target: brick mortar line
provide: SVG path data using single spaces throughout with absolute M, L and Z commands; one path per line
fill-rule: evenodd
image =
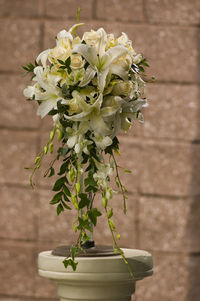
M 184 202 L 187 201 L 192 201 L 199 200 L 200 195 L 194 195 L 196 196 L 188 195 L 177 195 L 179 196 L 175 195 L 158 194 L 147 193 L 139 192 L 139 196 L 142 197 L 149 198 L 153 198 L 157 199 L 164 198 L 168 199 L 173 202 L 174 201 L 180 201 L 180 200 Z
M 30 132 L 36 133 L 38 132 L 40 128 L 38 128 L 40 127 L 36 128 L 22 127 L 20 128 L 12 126 L 11 127 L 7 126 L 4 126 L 0 125 L 0 130 L 7 130 L 19 132 L 27 132 L 25 131 Z
M 180 27 L 187 28 L 200 28 L 200 24 L 194 24 L 188 23 L 190 24 L 170 23 L 161 23 L 153 22 L 133 21 L 129 20 L 125 21 L 119 20 L 115 20 L 109 21 L 108 19 L 96 18 L 94 19 L 93 17 L 91 18 L 80 20 L 84 23 L 88 23 L 92 21 L 99 23 L 99 21 L 103 22 L 104 23 L 116 23 L 128 25 L 128 24 L 133 25 L 133 24 L 138 25 L 145 25 L 158 27 L 171 27 L 182 28 Z M 4 19 L 13 20 L 21 20 L 40 21 L 67 21 L 71 21 L 75 22 L 77 18 L 73 17 L 64 17 L 44 16 L 45 17 L 37 16 L 32 16 L 34 17 L 26 16 L 0 16 L 0 20 L 6 20 Z
M 18 238 L 0 237 L 0 241 L 5 242 L 11 243 L 14 242 L 25 243 L 29 244 L 29 245 L 33 243 L 37 243 L 39 241 L 35 239 L 36 240 L 32 239 L 28 239 Z
M 133 197 L 133 196 L 137 198 L 143 197 L 150 198 L 154 198 L 158 199 L 162 198 L 166 198 L 172 201 L 177 200 L 188 201 L 199 200 L 200 195 L 194 195 L 196 196 L 190 195 L 176 195 L 158 194 L 144 193 L 139 191 L 133 192 L 135 191 L 128 191 L 128 197 Z M 53 191 L 51 190 L 52 186 L 36 184 L 35 190 L 30 190 L 30 186 L 27 182 L 27 186 L 26 184 L 15 183 L 7 182 L 1 183 L 0 182 L 0 187 L 2 186 L 6 186 L 12 188 L 19 188 L 24 189 L 28 191 L 33 191 L 33 192 L 38 194 L 39 196 L 39 190 Z M 117 194 L 120 195 L 120 194 L 121 193 Z
M 0 182 L 0 186 L 7 186 L 11 188 L 17 188 L 24 189 L 28 191 L 36 192 L 36 188 L 35 190 L 31 188 L 29 183 L 25 184 L 18 183 L 4 182 Z
M 8 299 L 14 298 L 15 299 L 19 299 L 19 298 L 24 300 L 28 299 L 28 300 L 30 299 L 31 300 L 33 299 L 37 301 L 39 299 L 43 299 L 41 300 L 48 301 L 50 298 L 50 300 L 54 300 L 57 301 L 58 299 L 59 298 L 52 297 L 48 297 L 36 296 L 32 295 L 28 296 L 24 295 L 12 295 L 4 294 L 0 294 L 0 298 L 3 298 L 1 297 Z

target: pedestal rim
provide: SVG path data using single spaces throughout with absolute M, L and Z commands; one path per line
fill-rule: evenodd
M 125 263 L 120 255 L 113 256 L 91 257 L 77 257 L 76 260 L 78 263 L 77 270 L 74 272 L 70 267 L 66 269 L 63 264 L 63 256 L 56 256 L 51 254 L 51 251 L 44 251 L 38 254 L 38 261 L 39 275 L 46 278 L 55 279 L 72 280 L 78 277 L 79 280 L 94 279 L 96 282 L 99 278 L 107 280 L 113 277 L 116 281 L 122 279 L 126 281 L 130 279 L 130 274 Z M 130 265 L 134 275 L 136 281 L 140 280 L 153 274 L 153 266 L 152 255 L 148 252 L 144 250 L 132 249 L 123 249 L 126 258 Z

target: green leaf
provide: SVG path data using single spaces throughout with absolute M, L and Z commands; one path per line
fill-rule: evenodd
M 100 211 L 96 208 L 92 208 L 92 209 L 88 211 L 88 216 L 91 221 L 94 225 L 95 227 L 97 223 L 97 217 L 102 215 Z
M 22 68 L 26 71 L 26 75 L 28 73 L 32 73 L 33 72 L 35 67 L 39 66 L 37 62 L 35 60 L 34 64 L 30 63 L 27 64 L 27 66 L 22 66 Z
M 91 232 L 93 231 L 89 221 L 87 220 L 83 220 L 83 219 L 79 217 L 78 219 L 79 223 L 79 224 L 77 228 L 77 229 L 81 230 L 85 230 L 86 229 Z
M 93 176 L 91 177 L 89 177 L 84 180 L 84 182 L 85 186 L 89 186 L 96 187 L 97 186 L 97 182 L 94 180 Z
M 145 57 L 139 64 L 139 65 L 143 65 L 144 66 L 149 67 L 149 63 L 148 65 L 147 61 Z
M 141 66 L 139 66 L 140 73 L 141 72 L 145 72 L 144 68 Z
M 52 116 L 58 113 L 58 110 L 54 109 L 53 109 L 47 113 L 49 114 L 47 115 L 51 115 Z
M 61 100 L 60 99 L 57 103 L 58 112 L 61 113 L 65 113 L 67 111 L 68 107 L 67 105 L 63 104 L 61 104 Z
M 59 203 L 62 198 L 63 192 L 59 192 L 57 193 L 56 193 L 50 202 L 50 204 L 52 204 L 53 205 L 58 203 L 58 201 Z
M 81 193 L 78 195 L 81 200 L 79 203 L 79 208 L 81 209 L 85 207 L 89 207 L 90 203 L 90 200 L 87 196 L 87 194 Z
M 67 197 L 65 193 L 63 195 L 64 199 L 66 202 L 70 202 L 70 199 Z
M 105 154 L 108 154 L 106 153 L 111 154 L 112 154 L 112 150 L 118 150 L 119 148 L 119 141 L 116 136 L 115 138 L 114 136 L 112 144 L 108 146 L 105 150 Z
M 68 147 L 60 147 L 57 152 L 58 152 L 58 154 L 64 157 L 67 153 L 68 153 L 69 149 Z
M 58 179 L 55 183 L 52 190 L 54 191 L 58 191 L 63 187 L 65 180 L 66 182 L 66 177 L 61 177 L 63 178 Z
M 54 175 L 55 173 L 55 171 L 53 167 L 50 168 L 50 173 L 48 177 L 50 177 Z
M 63 185 L 63 191 L 65 195 L 71 197 L 71 193 L 67 186 L 65 185 Z
M 65 65 L 69 74 L 73 71 L 72 70 L 70 66 L 71 62 L 71 57 L 70 56 L 66 59 L 65 64 Z
M 59 59 L 56 60 L 62 65 L 65 65 L 65 62 Z
M 59 215 L 62 211 L 63 213 L 64 209 L 61 203 L 57 206 L 57 215 Z
M 91 191 L 95 193 L 98 191 L 98 188 L 97 188 L 93 186 L 87 186 L 87 189 L 86 187 L 85 192 L 91 192 Z
M 61 165 L 60 170 L 58 174 L 59 175 L 61 175 L 68 171 L 67 169 L 68 163 L 69 162 L 65 162 Z
M 70 210 L 72 210 L 72 208 L 67 205 L 64 201 L 62 201 L 62 205 L 63 205 L 65 209 Z
M 65 259 L 63 262 L 63 263 L 66 269 L 68 266 L 71 266 L 74 272 L 76 270 L 78 263 L 79 262 L 76 262 L 71 259 Z
M 78 248 L 76 246 L 72 245 L 70 249 L 70 254 L 72 258 L 73 261 L 75 258 L 76 253 L 78 252 Z

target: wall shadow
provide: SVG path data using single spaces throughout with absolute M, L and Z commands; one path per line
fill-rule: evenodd
M 191 152 L 192 176 L 191 178 L 190 189 L 191 194 L 195 192 L 195 195 L 192 200 L 190 210 L 186 227 L 186 239 L 193 243 L 192 244 L 195 249 L 191 251 L 187 265 L 188 265 L 188 276 L 187 293 L 185 301 L 196 301 L 200 300 L 200 247 L 198 248 L 200 245 L 200 178 L 199 174 L 200 166 L 200 126 L 199 128 L 200 120 L 200 30 L 198 27 L 197 32 L 196 40 L 198 53 L 198 60 L 199 74 L 197 75 L 198 83 L 198 99 L 199 101 L 198 110 L 195 121 L 197 125 L 196 138 L 192 145 Z

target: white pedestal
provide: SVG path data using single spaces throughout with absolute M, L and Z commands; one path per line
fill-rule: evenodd
M 43 277 L 51 279 L 57 282 L 58 288 L 58 294 L 61 301 L 78 301 L 82 300 L 87 301 L 131 301 L 131 296 L 135 290 L 135 282 L 144 278 L 144 277 L 151 276 L 153 272 L 153 263 L 151 254 L 143 250 L 127 249 L 123 249 L 125 255 L 133 272 L 135 280 L 132 280 L 126 265 L 125 265 L 121 256 L 87 257 L 80 257 L 75 260 L 79 262 L 75 273 L 69 266 L 66 270 L 62 262 L 64 257 L 51 255 L 51 251 L 47 251 L 39 253 L 38 261 L 39 275 Z

